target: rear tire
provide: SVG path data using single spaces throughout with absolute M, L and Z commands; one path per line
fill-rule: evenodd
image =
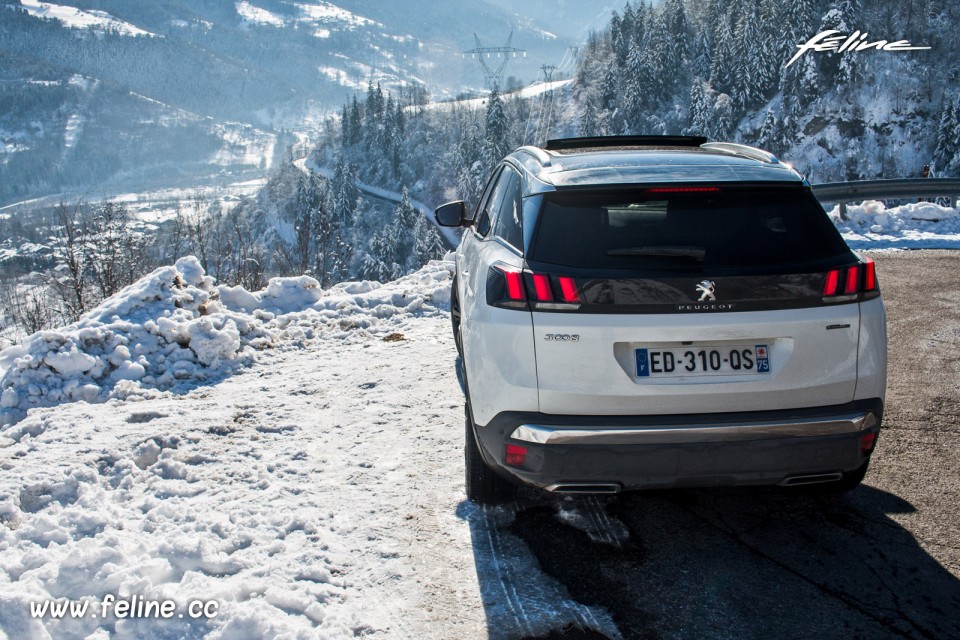
M 469 404 L 466 404 L 465 433 L 465 476 L 466 494 L 468 499 L 480 504 L 500 504 L 513 500 L 516 494 L 516 486 L 498 475 L 489 467 L 483 459 L 477 442 Z

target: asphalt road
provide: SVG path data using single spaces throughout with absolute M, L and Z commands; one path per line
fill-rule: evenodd
M 960 454 L 957 443 L 960 412 L 960 252 L 923 251 L 875 254 L 881 287 L 887 306 L 889 334 L 889 382 L 884 426 L 868 477 L 860 488 L 841 497 L 778 489 L 682 490 L 581 498 L 525 495 L 512 507 L 513 519 L 503 528 L 524 540 L 544 571 L 564 584 L 575 601 L 606 608 L 624 638 L 753 638 L 766 640 L 776 638 L 960 638 Z M 595 631 L 572 626 L 552 631 L 548 638 L 605 638 Z

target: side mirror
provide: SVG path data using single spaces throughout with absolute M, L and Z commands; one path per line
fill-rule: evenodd
M 463 201 L 455 201 L 440 206 L 435 211 L 435 219 L 440 226 L 447 227 L 459 227 L 468 225 L 466 206 Z

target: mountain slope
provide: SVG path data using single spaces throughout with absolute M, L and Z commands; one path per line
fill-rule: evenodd
M 264 0 L 130 3 L 123 0 L 65 0 L 55 3 L 0 3 L 0 135 L 0 203 L 50 190 L 99 186 L 111 178 L 132 181 L 154 171 L 192 175 L 233 164 L 253 170 L 271 164 L 269 153 L 228 162 L 217 161 L 232 152 L 236 138 L 219 130 L 235 123 L 258 130 L 240 140 L 244 146 L 287 129 L 319 127 L 326 112 L 369 83 L 382 83 L 385 90 L 399 91 L 416 84 L 441 97 L 483 85 L 480 63 L 460 53 L 475 46 L 474 33 L 488 46 L 502 45 L 513 30 L 513 45 L 529 50 L 529 55 L 511 60 L 507 73 L 534 78 L 541 63 L 561 60 L 571 40 L 544 37 L 540 28 L 484 1 L 455 7 L 438 0 L 415 0 L 403 3 L 379 3 L 350 0 L 335 5 L 321 0 Z

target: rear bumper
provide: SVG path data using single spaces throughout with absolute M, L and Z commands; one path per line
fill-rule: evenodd
M 864 435 L 878 433 L 883 413 L 882 401 L 875 399 L 842 405 L 785 411 L 661 416 L 552 416 L 543 414 L 512 412 L 498 414 L 488 425 L 477 427 L 478 440 L 486 462 L 500 474 L 522 484 L 550 490 L 611 490 L 695 486 L 726 486 L 760 484 L 789 484 L 802 477 L 827 479 L 863 466 L 872 452 L 872 444 L 864 449 Z M 505 465 L 506 444 L 525 446 L 527 456 L 521 466 Z

